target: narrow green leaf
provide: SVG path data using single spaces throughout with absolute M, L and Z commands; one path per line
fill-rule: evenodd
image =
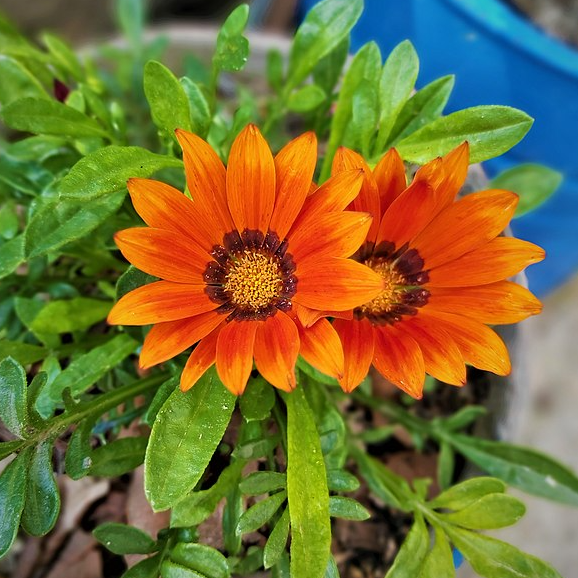
M 58 191 L 62 199 L 77 199 L 85 203 L 90 200 L 95 200 L 103 196 L 111 197 L 121 191 L 126 191 L 126 184 L 129 178 L 145 178 L 164 168 L 177 167 L 182 167 L 182 161 L 169 156 L 152 153 L 143 148 L 134 146 L 125 147 L 121 146 L 108 146 L 99 149 L 83 158 L 73 166 L 69 173 L 58 183 Z M 107 198 L 107 203 L 114 203 L 112 198 Z
M 148 437 L 145 436 L 141 437 L 131 437 L 118 439 L 105 445 L 99 447 L 92 452 L 91 459 L 90 474 L 94 476 L 111 477 L 117 477 L 122 475 L 131 471 L 143 463 L 148 441 Z
M 243 36 L 243 32 L 247 23 L 249 15 L 249 8 L 247 4 L 242 4 L 233 10 L 224 23 L 218 33 L 215 53 L 213 57 L 213 67 L 214 71 L 239 71 L 243 69 L 247 61 L 249 53 L 249 41 Z
M 349 520 L 362 521 L 371 517 L 371 516 L 367 509 L 356 500 L 348 497 L 338 496 L 331 496 L 329 499 L 329 511 L 331 517 L 340 518 Z
M 472 567 L 480 576 L 490 578 L 562 578 L 559 573 L 546 563 L 534 557 L 519 550 L 511 545 L 491 537 L 451 526 L 444 528 L 450 539 L 465 557 Z
M 47 348 L 41 346 L 6 340 L 2 340 L 0 343 L 0 359 L 4 359 L 10 356 L 23 365 L 28 365 L 34 363 L 43 359 L 47 356 L 49 352 Z
M 71 74 L 76 81 L 81 81 L 84 77 L 82 66 L 74 50 L 65 42 L 60 38 L 50 33 L 44 33 L 42 36 L 42 40 L 57 63 L 65 72 Z
M 419 578 L 454 578 L 456 573 L 451 548 L 449 543 L 446 537 L 442 531 L 436 528 L 435 533 L 435 544 L 424 560 L 419 576 Z
M 242 534 L 252 532 L 257 530 L 267 523 L 277 511 L 286 499 L 287 495 L 287 491 L 281 491 L 266 498 L 256 503 L 243 513 L 240 518 L 236 528 L 236 534 Z
M 409 40 L 404 40 L 393 49 L 385 62 L 379 82 L 379 102 L 380 106 L 379 129 L 374 154 L 379 154 L 383 152 L 389 136 L 400 112 L 406 103 L 415 85 L 419 69 L 419 61 L 416 51 Z
M 348 128 L 348 133 L 352 139 L 351 146 L 360 150 L 367 158 L 370 154 L 370 143 L 375 133 L 378 119 L 378 109 L 377 92 L 373 84 L 364 79 L 358 86 L 356 92 L 353 96 L 352 105 L 352 115 L 351 122 Z
M 284 59 L 282 53 L 277 49 L 273 48 L 268 51 L 266 63 L 266 74 L 269 85 L 272 89 L 278 92 L 281 92 L 283 84 L 284 70 Z
M 448 418 L 445 418 L 440 422 L 444 430 L 451 431 L 456 431 L 466 427 L 483 415 L 487 414 L 487 408 L 480 406 L 467 406 L 462 408 Z
M 299 85 L 314 69 L 318 61 L 328 54 L 335 47 L 343 41 L 359 18 L 363 10 L 363 0 L 323 0 L 314 6 L 308 13 L 295 34 L 290 53 L 286 86 L 289 91 Z
M 94 537 L 110 551 L 117 555 L 134 554 L 147 554 L 153 552 L 157 549 L 157 543 L 147 533 L 135 527 L 129 525 L 118 523 L 105 523 L 94 529 L 92 533 Z
M 0 460 L 2 460 L 13 453 L 20 450 L 25 442 L 22 440 L 14 440 L 6 442 L 0 442 Z
M 452 446 L 446 442 L 442 442 L 440 446 L 440 450 L 438 458 L 437 469 L 437 477 L 439 486 L 443 490 L 447 489 L 451 484 L 454 478 L 455 462 L 455 455 Z
M 444 519 L 455 525 L 461 526 L 469 529 L 480 530 L 496 529 L 509 526 L 515 524 L 524 514 L 526 509 L 523 503 L 519 500 L 512 496 L 501 493 L 497 493 L 484 496 L 475 502 L 460 510 L 455 512 L 444 514 L 440 514 Z
M 170 552 L 170 558 L 175 562 L 189 569 L 197 572 L 201 575 L 210 578 L 229 578 L 231 574 L 229 568 L 226 558 L 217 549 L 202 544 L 190 542 L 191 543 L 178 543 Z
M 0 279 L 1 279 L 13 273 L 25 260 L 24 247 L 24 235 L 21 234 L 0 245 Z
M 5 555 L 10 548 L 16 536 L 25 502 L 28 471 L 30 462 L 31 455 L 34 449 L 30 446 L 20 453 L 4 470 L 0 475 L 0 511 L 2 514 L 0 517 L 0 558 Z
M 297 361 L 297 367 L 305 374 L 314 381 L 324 384 L 329 385 L 338 386 L 338 381 L 333 377 L 327 375 L 312 366 L 300 356 Z
M 155 61 L 148 61 L 144 69 L 144 91 L 151 110 L 152 119 L 156 126 L 167 134 L 173 136 L 175 129 L 179 128 L 190 131 L 191 127 L 189 101 L 183 87 L 175 75 L 164 65 Z
M 189 569 L 170 560 L 165 559 L 161 565 L 161 570 L 160 575 L 164 578 L 207 578 L 207 577 L 193 570 Z
M 276 399 L 273 387 L 262 377 L 258 376 L 249 380 L 245 391 L 239 400 L 239 407 L 243 416 L 247 422 L 264 420 L 268 418 L 273 407 Z
M 19 226 L 19 219 L 17 213 L 17 206 L 14 200 L 9 200 L 0 207 L 0 236 L 5 240 L 9 240 L 14 238 L 18 232 Z
M 159 569 L 162 559 L 161 554 L 156 555 L 142 560 L 130 568 L 124 573 L 123 573 L 121 578 L 159 578 Z
M 489 183 L 489 187 L 510 190 L 516 193 L 520 196 L 520 200 L 516 210 L 515 217 L 519 217 L 532 211 L 546 201 L 558 188 L 562 181 L 562 174 L 545 166 L 536 164 L 521 164 L 500 174 Z
M 416 515 L 413 526 L 404 541 L 398 553 L 392 566 L 384 578 L 414 578 L 418 575 L 424 559 L 428 551 L 430 540 L 428 531 L 425 523 L 423 519 L 420 515 Z
M 185 497 L 195 486 L 203 474 L 229 423 L 235 404 L 235 398 L 223 385 L 217 377 L 215 369 L 211 368 L 200 379 L 193 389 L 185 393 L 175 390 L 162 407 L 153 426 L 145 458 L 145 492 L 154 510 L 158 511 L 170 508 Z
M 289 509 L 287 507 L 275 525 L 270 534 L 264 549 L 263 560 L 265 569 L 270 568 L 279 562 L 280 559 L 285 550 L 288 538 L 290 525 L 290 520 Z
M 163 383 L 156 392 L 142 420 L 148 425 L 152 427 L 153 424 L 159 411 L 169 397 L 175 390 L 179 386 L 180 378 L 179 376 L 174 376 Z
M 119 0 L 115 3 L 116 9 L 116 17 L 123 33 L 128 40 L 131 46 L 136 49 L 140 48 L 142 42 L 142 38 L 145 22 L 145 13 L 144 9 L 145 3 L 143 0 Z
M 341 76 L 349 51 L 350 41 L 347 35 L 340 43 L 319 61 L 313 71 L 313 77 L 315 84 L 322 88 L 327 95 L 331 95 L 337 84 Z
M 246 495 L 256 496 L 286 488 L 286 474 L 277 472 L 265 471 L 256 471 L 258 472 L 253 472 L 243 479 L 239 485 L 241 492 Z
M 339 569 L 338 571 L 337 565 L 333 556 L 330 556 L 329 559 L 327 567 L 325 573 L 324 578 L 340 578 Z
M 302 113 L 312 111 L 324 102 L 326 95 L 322 88 L 314 84 L 309 84 L 291 93 L 288 99 L 287 104 L 288 109 L 292 111 Z
M 445 508 L 455 510 L 460 510 L 467 507 L 481 498 L 485 495 L 504 492 L 506 488 L 506 484 L 500 480 L 495 478 L 484 476 L 469 479 L 449 488 L 427 503 L 430 508 Z
M 287 405 L 287 486 L 292 533 L 291 548 L 291 575 L 296 576 L 306 576 L 310 578 L 321 578 L 324 574 L 329 556 L 331 539 L 327 477 L 315 417 L 305 397 L 302 386 L 283 396 Z
M 17 60 L 9 56 L 4 55 L 0 55 L 0 77 L 3 81 L 0 85 L 0 105 L 5 106 L 17 100 L 29 97 L 32 98 L 47 99 L 48 95 L 41 84 L 31 72 L 22 64 Z
M 92 199 L 59 199 L 45 203 L 34 215 L 28 225 L 25 235 L 25 251 L 28 258 L 40 256 L 57 249 L 70 242 L 78 240 L 92 231 L 117 211 L 123 202 L 125 195 L 125 190 L 112 194 Z
M 499 478 L 508 484 L 532 494 L 570 505 L 578 506 L 578 478 L 571 470 L 549 457 L 535 450 L 505 443 L 473 438 L 463 435 L 454 435 L 447 440 L 459 451 L 474 463 L 492 475 Z
M 354 475 L 344 470 L 338 469 L 327 470 L 327 477 L 328 487 L 330 491 L 348 492 L 352 492 L 356 490 L 360 487 L 360 482 Z
M 73 480 L 77 480 L 85 476 L 89 473 L 92 462 L 91 456 L 92 450 L 90 443 L 91 433 L 97 418 L 83 420 L 76 428 L 73 432 L 69 441 L 65 457 L 65 467 L 67 475 Z
M 0 362 L 0 421 L 3 422 L 10 432 L 19 437 L 24 437 L 28 419 L 27 412 L 27 385 L 26 374 L 23 367 L 12 357 L 9 357 Z
M 159 279 L 143 272 L 131 265 L 130 265 L 126 271 L 121 276 L 118 280 L 116 287 L 116 296 L 117 300 L 134 289 L 152 282 Z
M 13 129 L 36 134 L 57 135 L 75 137 L 109 137 L 108 133 L 96 121 L 82 113 L 58 101 L 41 98 L 32 98 L 28 97 L 14 101 L 2 109 L 2 117 L 6 125 Z
M 84 297 L 76 297 L 72 299 L 49 301 L 36 315 L 29 326 L 31 330 L 37 333 L 67 333 L 87 329 L 96 323 L 104 319 L 112 307 L 112 302 Z
M 510 149 L 522 139 L 531 127 L 533 119 L 520 110 L 504 106 L 490 105 L 488 106 L 479 106 L 461 110 L 435 120 L 398 142 L 396 148 L 404 160 L 420 164 L 426 163 L 434 158 L 445 154 L 463 142 L 468 140 L 470 147 L 470 162 L 475 163 L 496 157 Z
M 188 99 L 192 131 L 202 138 L 206 138 L 209 130 L 212 116 L 208 101 L 200 86 L 187 77 L 182 77 L 180 81 L 185 94 Z
M 56 522 L 60 511 L 60 494 L 53 471 L 52 458 L 53 439 L 46 439 L 38 444 L 31 457 L 28 473 L 25 507 L 22 513 L 22 525 L 26 532 L 34 536 L 43 536 L 51 530 Z

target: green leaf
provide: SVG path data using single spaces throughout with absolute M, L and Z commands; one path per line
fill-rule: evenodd
M 9 357 L 0 362 L 0 421 L 3 422 L 10 432 L 19 437 L 24 437 L 25 433 L 25 429 L 28 421 L 27 410 L 27 385 L 26 374 L 23 367 L 12 357 Z
M 371 517 L 371 515 L 365 507 L 358 502 L 358 501 L 348 497 L 338 496 L 331 496 L 329 499 L 329 511 L 331 517 L 340 518 L 349 520 L 362 521 Z
M 175 390 L 162 407 L 153 426 L 145 460 L 145 491 L 148 499 L 155 511 L 168 509 L 184 498 L 195 486 L 204 472 L 229 423 L 236 399 L 223 385 L 218 378 L 215 369 L 211 368 L 205 373 L 191 390 L 185 393 Z
M 562 181 L 562 174 L 545 166 L 536 164 L 521 164 L 500 174 L 489 182 L 489 187 L 510 190 L 518 194 L 520 198 L 520 200 L 516 210 L 515 217 L 519 217 L 534 210 L 548 199 L 558 188 Z
M 333 377 L 327 375 L 323 373 L 309 364 L 303 357 L 299 356 L 297 360 L 297 366 L 300 370 L 314 381 L 327 385 L 338 386 L 338 381 Z
M 158 553 L 157 555 L 142 560 L 130 568 L 124 573 L 123 573 L 121 578 L 159 578 L 159 569 L 162 558 Z
M 255 496 L 272 492 L 278 490 L 286 488 L 286 474 L 277 472 L 265 471 L 256 471 L 258 472 L 253 472 L 243 479 L 239 485 L 241 492 L 246 495 Z
M 349 51 L 349 37 L 346 36 L 339 44 L 319 61 L 313 71 L 313 77 L 315 84 L 322 88 L 327 95 L 331 95 L 335 87 L 341 76 Z
M 148 425 L 152 427 L 153 424 L 159 411 L 168 398 L 175 390 L 179 386 L 180 378 L 179 376 L 174 376 L 163 383 L 156 392 L 142 420 Z
M 25 442 L 22 440 L 14 440 L 6 442 L 0 442 L 0 460 L 2 460 L 13 453 L 20 450 Z
M 149 437 L 143 436 L 141 437 L 131 437 L 118 439 L 105 445 L 99 447 L 92 452 L 91 457 L 92 463 L 90 467 L 90 475 L 106 477 L 117 477 L 122 475 L 131 471 L 143 463 Z
M 117 555 L 134 554 L 147 554 L 157 550 L 157 543 L 147 533 L 135 527 L 120 523 L 105 523 L 94 529 L 92 533 L 94 537 L 110 551 Z
M 37 401 L 39 412 L 45 417 L 51 414 L 62 400 L 63 391 L 69 387 L 71 395 L 75 397 L 84 392 L 135 350 L 138 343 L 126 334 L 120 334 L 105 343 L 74 359 L 67 368 L 58 375 L 50 385 L 42 390 Z M 88 309 L 83 312 L 85 316 Z M 74 315 L 72 312 L 66 315 Z
M 340 578 L 339 569 L 338 571 L 337 565 L 333 556 L 330 556 L 324 577 L 325 578 Z
M 578 479 L 572 471 L 551 458 L 535 450 L 505 443 L 479 439 L 461 435 L 454 435 L 447 440 L 453 444 L 456 449 L 470 460 L 491 475 L 499 478 L 508 484 L 532 494 L 570 505 L 578 506 Z
M 0 343 L 0 359 L 4 359 L 10 356 L 23 365 L 28 365 L 34 363 L 43 359 L 47 356 L 49 352 L 47 348 L 41 346 L 6 340 L 2 340 Z
M 230 578 L 230 572 L 227 560 L 219 551 L 214 548 L 202 544 L 192 543 L 179 543 L 171 550 L 170 555 L 171 559 L 178 564 L 209 578 Z
M 455 455 L 452 446 L 446 442 L 441 442 L 437 466 L 437 475 L 438 483 L 441 489 L 447 489 L 451 484 L 454 478 L 455 462 Z
M 272 386 L 263 377 L 259 376 L 249 380 L 245 391 L 239 400 L 239 407 L 243 416 L 247 422 L 264 420 L 269 417 L 271 411 L 275 403 L 276 397 Z
M 309 84 L 291 93 L 287 102 L 287 108 L 292 111 L 302 113 L 312 111 L 324 102 L 326 95 L 322 88 L 314 84 Z
M 360 150 L 365 156 L 369 156 L 370 152 L 370 143 L 376 129 L 378 118 L 377 93 L 373 84 L 363 79 L 358 86 L 356 92 L 353 96 L 352 105 L 352 117 L 348 132 L 353 139 L 352 146 Z
M 283 513 L 275 525 L 270 534 L 264 549 L 263 562 L 265 569 L 270 568 L 279 562 L 280 559 L 285 550 L 289 533 L 290 521 L 289 509 L 286 507 Z
M 0 85 L 0 105 L 4 107 L 17 100 L 27 98 L 48 99 L 48 95 L 41 84 L 31 72 L 17 60 L 9 56 L 4 55 L 0 55 L 0 77 L 3 81 Z
M 483 415 L 487 414 L 487 408 L 480 406 L 467 406 L 462 408 L 448 418 L 444 418 L 440 423 L 444 430 L 449 431 L 456 431 L 464 428 L 474 422 Z
M 428 531 L 421 515 L 416 515 L 413 525 L 403 543 L 390 570 L 386 574 L 385 578 L 415 578 L 418 574 L 429 548 L 430 540 Z
M 173 167 L 182 167 L 182 161 L 169 156 L 152 153 L 143 148 L 134 146 L 125 147 L 121 146 L 108 146 L 97 150 L 78 161 L 58 185 L 58 191 L 61 199 L 74 199 L 84 202 L 98 199 L 103 196 L 107 196 L 107 203 L 113 203 L 112 197 L 120 191 L 126 192 L 126 184 L 129 178 L 145 178 L 162 169 Z
M 238 522 L 236 529 L 236 534 L 242 534 L 256 531 L 263 526 L 270 520 L 287 498 L 287 491 L 281 491 L 266 498 L 258 502 L 252 506 L 242 514 Z
M 446 537 L 442 531 L 436 528 L 435 535 L 435 543 L 431 551 L 427 554 L 420 572 L 419 578 L 455 578 L 455 570 L 451 547 Z
M 210 107 L 206 97 L 199 85 L 186 76 L 180 79 L 181 85 L 188 100 L 190 113 L 190 119 L 192 127 L 192 131 L 202 138 L 206 138 L 210 127 L 212 117 Z
M 141 46 L 143 33 L 145 22 L 145 13 L 144 9 L 145 3 L 143 0 L 119 0 L 115 3 L 116 7 L 116 17 L 122 31 L 132 47 L 137 49 Z
M 156 61 L 148 61 L 144 69 L 144 91 L 151 110 L 151 114 L 153 121 L 158 128 L 172 137 L 176 128 L 180 128 L 190 132 L 191 128 L 189 101 L 183 87 L 175 75 L 164 65 Z
M 13 200 L 9 200 L 0 207 L 0 237 L 6 240 L 9 240 L 14 238 L 18 232 L 19 226 L 19 219 L 17 213 L 17 208 L 16 204 Z M 4 247 L 4 244 L 0 245 L 0 246 Z
M 224 23 L 218 33 L 215 53 L 213 57 L 213 67 L 214 71 L 239 71 L 243 69 L 247 61 L 249 53 L 249 41 L 243 36 L 243 32 L 247 23 L 249 15 L 249 6 L 246 4 L 242 4 L 233 10 Z
M 118 280 L 116 287 L 116 297 L 119 299 L 126 294 L 141 286 L 145 285 L 159 279 L 143 272 L 131 265 L 128 268 Z
M 460 510 L 452 513 L 444 514 L 439 514 L 447 521 L 455 525 L 477 530 L 497 529 L 515 524 L 524 514 L 526 509 L 523 503 L 512 496 L 501 493 L 497 493 L 484 496 L 475 502 Z
M 427 503 L 430 508 L 442 508 L 454 510 L 460 510 L 467 507 L 486 495 L 497 493 L 503 493 L 506 488 L 506 484 L 500 480 L 495 478 L 484 476 L 469 479 L 449 488 Z
M 407 100 L 400 111 L 388 138 L 388 144 L 392 145 L 398 140 L 403 138 L 411 134 L 422 127 L 438 118 L 442 113 L 447 103 L 455 82 L 455 78 L 452 74 L 437 79 L 427 85 L 418 91 Z
M 13 129 L 36 134 L 57 135 L 76 137 L 103 137 L 108 138 L 108 133 L 96 121 L 82 113 L 64 104 L 54 100 L 27 97 L 13 102 L 2 109 L 2 117 L 6 125 Z
M 378 134 L 374 153 L 379 154 L 383 152 L 391 131 L 415 84 L 419 69 L 419 60 L 414 48 L 409 40 L 404 40 L 393 49 L 385 62 L 379 82 L 379 99 L 380 109 Z
M 328 489 L 331 491 L 348 492 L 352 492 L 356 490 L 360 487 L 360 482 L 354 475 L 346 471 L 338 469 L 327 470 L 327 475 Z
M 453 543 L 457 547 L 477 573 L 482 577 L 495 578 L 562 578 L 559 573 L 546 563 L 517 549 L 511 545 L 491 537 L 447 525 L 444 529 Z
M 289 62 L 286 89 L 290 90 L 299 85 L 313 70 L 318 62 L 334 48 L 343 41 L 359 18 L 363 10 L 363 0 L 323 0 L 314 6 L 308 13 L 295 34 L 289 57 Z
M 327 478 L 315 417 L 305 397 L 302 386 L 283 396 L 287 405 L 287 488 L 292 531 L 291 550 L 291 576 L 306 576 L 310 578 L 321 578 L 324 574 L 330 551 L 331 535 Z
M 199 573 L 169 560 L 165 559 L 161 564 L 161 568 L 160 575 L 164 578 L 207 578 Z
M 25 235 L 19 235 L 0 245 L 0 279 L 1 279 L 13 273 L 25 259 L 24 248 Z
M 25 507 L 22 513 L 22 525 L 26 532 L 34 536 L 42 536 L 46 534 L 55 526 L 60 510 L 60 494 L 53 471 L 52 458 L 53 439 L 45 439 L 34 449 L 28 471 Z
M 277 92 L 282 91 L 284 72 L 284 59 L 282 54 L 278 49 L 272 48 L 267 52 L 266 69 L 266 76 L 270 87 Z
M 34 215 L 28 225 L 25 235 L 25 251 L 28 258 L 40 256 L 57 249 L 70 242 L 75 241 L 85 236 L 106 220 L 118 210 L 124 200 L 125 190 L 113 194 L 93 199 L 63 199 L 53 200 L 44 204 Z
M 445 154 L 465 141 L 470 143 L 470 163 L 477 163 L 500 155 L 510 149 L 521 140 L 531 127 L 533 119 L 520 110 L 504 106 L 490 105 L 473 107 L 459 111 L 433 121 L 397 143 L 396 148 L 404 160 L 420 164 L 426 163 L 434 158 Z
M 25 503 L 27 480 L 31 454 L 34 448 L 30 447 L 20 453 L 4 470 L 0 475 L 0 511 L 2 514 L 0 517 L 0 558 L 5 555 L 10 548 L 16 536 L 21 516 Z
M 85 476 L 89 473 L 92 462 L 91 456 L 92 450 L 90 443 L 90 437 L 96 421 L 96 417 L 83 420 L 76 428 L 73 432 L 69 441 L 65 456 L 65 467 L 67 475 L 73 480 L 77 480 Z
M 80 81 L 83 79 L 83 70 L 79 60 L 74 51 L 69 45 L 60 38 L 50 33 L 44 33 L 42 36 L 42 41 L 47 47 L 50 53 L 54 58 L 57 64 L 66 72 L 72 75 L 75 80 Z

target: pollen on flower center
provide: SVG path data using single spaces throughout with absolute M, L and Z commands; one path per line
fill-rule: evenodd
M 283 278 L 279 268 L 279 264 L 272 256 L 249 250 L 244 250 L 241 254 L 236 256 L 236 260 L 232 261 L 228 272 L 225 277 L 223 288 L 231 295 L 231 302 L 235 305 L 256 310 L 263 309 L 280 296 L 283 285 Z
M 405 246 L 395 252 L 392 243 L 383 242 L 368 255 L 367 249 L 362 248 L 359 254 L 363 257 L 359 259 L 384 279 L 384 288 L 378 296 L 354 310 L 355 317 L 359 319 L 366 318 L 376 325 L 391 324 L 401 320 L 404 315 L 415 315 L 418 309 L 427 303 L 429 296 L 429 291 L 421 286 L 428 281 L 428 273 L 422 270 L 424 263 L 418 252 Z

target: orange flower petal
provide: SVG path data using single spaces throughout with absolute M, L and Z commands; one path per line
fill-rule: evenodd
M 223 315 L 215 311 L 210 311 L 197 316 L 169 322 L 159 323 L 153 326 L 145 338 L 139 360 L 140 368 L 148 368 L 176 356 L 203 338 L 223 321 Z
M 421 349 L 415 340 L 407 334 L 400 331 L 393 326 L 386 325 L 375 328 L 375 336 L 373 365 L 383 376 L 405 392 L 416 399 L 421 399 L 422 395 L 425 376 L 425 366 Z
M 222 243 L 222 236 L 233 229 L 233 223 L 227 206 L 226 185 L 226 173 L 224 165 L 210 145 L 198 136 L 180 129 L 176 129 L 176 136 L 183 150 L 183 157 L 188 188 L 200 217 L 197 227 L 202 229 L 203 235 L 211 240 L 212 245 Z
M 538 314 L 542 308 L 542 304 L 530 291 L 515 283 L 507 281 L 501 281 L 491 284 L 481 286 L 458 288 L 443 288 L 431 287 L 429 301 L 425 307 L 429 310 L 457 314 L 489 324 L 506 324 L 518 322 L 532 315 Z
M 332 323 L 334 328 L 338 334 L 342 343 L 344 352 L 344 373 L 343 378 L 338 381 L 344 391 L 349 393 L 359 385 L 367 375 L 374 355 L 374 330 L 371 324 L 365 319 L 348 321 L 337 319 Z
M 466 141 L 442 157 L 442 164 L 444 176 L 443 181 L 439 187 L 438 194 L 440 201 L 440 207 L 442 208 L 452 203 L 465 182 L 467 176 L 469 163 L 469 143 Z
M 289 143 L 275 156 L 276 186 L 276 197 L 275 204 L 269 227 L 271 231 L 275 232 L 281 240 L 285 238 L 301 209 L 310 190 L 317 159 L 317 141 L 315 133 L 307 132 Z
M 364 180 L 358 195 L 354 199 L 349 208 L 353 210 L 368 213 L 374 218 L 367 236 L 368 241 L 375 242 L 379 225 L 379 220 L 381 216 L 380 207 L 380 196 L 375 179 L 369 167 L 361 155 L 351 150 L 341 146 L 337 151 L 333 160 L 332 170 L 332 174 L 336 174 L 345 170 L 360 169 L 364 170 Z
M 219 333 L 217 344 L 216 362 L 218 375 L 225 386 L 236 396 L 242 394 L 253 367 L 253 357 L 255 336 L 259 323 L 252 321 L 231 321 L 224 326 Z
M 309 257 L 315 257 L 320 258 L 325 256 L 342 257 L 348 257 L 357 251 L 365 239 L 372 221 L 371 214 L 346 211 L 344 212 L 331 212 L 321 217 L 314 222 L 308 220 L 292 231 L 289 240 L 288 251 L 296 262 Z
M 466 370 L 464 360 L 458 347 L 449 334 L 437 325 L 427 318 L 421 318 L 419 311 L 417 315 L 399 324 L 399 330 L 408 334 L 418 343 L 422 352 L 426 372 L 440 381 L 457 386 L 463 386 L 466 382 Z
M 432 268 L 455 259 L 483 245 L 500 234 L 504 229 L 512 217 L 518 202 L 518 196 L 508 191 L 494 190 L 489 190 L 468 195 L 450 206 L 436 217 L 419 236 L 415 238 L 412 244 L 417 249 L 424 260 L 426 268 Z
M 380 201 L 381 213 L 384 214 L 394 200 L 404 191 L 407 186 L 407 181 L 404 163 L 396 149 L 392 148 L 385 154 L 374 168 L 373 175 L 377 185 L 380 197 Z
M 505 344 L 497 333 L 482 323 L 462 316 L 423 309 L 419 314 L 422 318 L 430 320 L 432 324 L 436 324 L 451 336 L 458 346 L 466 363 L 482 370 L 490 371 L 499 375 L 508 375 L 511 370 L 509 355 Z
M 114 238 L 117 245 L 126 259 L 139 269 L 151 275 L 170 281 L 182 283 L 202 284 L 204 271 L 211 258 L 207 252 L 195 243 L 178 233 L 164 230 L 143 227 L 127 229 L 116 233 Z
M 327 317 L 337 318 L 349 320 L 353 319 L 353 310 L 351 309 L 344 311 L 325 311 L 315 310 L 302 306 L 297 303 L 293 303 L 293 310 L 300 322 L 305 328 L 309 327 L 322 318 Z
M 185 392 L 192 388 L 203 374 L 215 363 L 216 359 L 217 343 L 221 328 L 219 326 L 200 341 L 191 354 L 181 375 L 180 386 L 181 390 Z
M 545 256 L 544 250 L 536 245 L 523 240 L 507 237 L 497 237 L 485 245 L 468 253 L 457 259 L 436 267 L 429 272 L 428 286 L 447 287 L 460 287 L 489 284 L 513 276 L 529 265 L 541 261 Z
M 204 235 L 202 230 L 199 226 L 199 218 L 198 213 L 193 202 L 180 191 L 164 183 L 148 179 L 133 178 L 128 181 L 127 185 L 134 208 L 148 226 L 169 231 L 174 231 L 194 240 L 205 249 L 210 250 L 214 243 L 210 242 Z
M 298 279 L 297 288 L 293 301 L 311 309 L 340 311 L 353 308 L 371 300 L 379 294 L 383 288 L 383 279 L 368 267 L 351 260 L 335 258 L 326 258 L 321 260 L 311 259 L 298 263 L 296 274 Z
M 319 319 L 312 327 L 305 328 L 299 323 L 297 323 L 300 339 L 300 353 L 305 360 L 311 365 L 326 375 L 339 379 L 344 375 L 344 357 L 342 344 L 337 333 L 331 324 L 327 319 Z
M 274 386 L 286 392 L 292 391 L 296 386 L 295 367 L 300 347 L 300 342 L 298 330 L 293 320 L 283 312 L 279 311 L 258 327 L 255 338 L 254 354 L 255 364 L 258 370 L 265 379 Z
M 204 285 L 196 285 L 159 281 L 138 288 L 125 295 L 114 305 L 107 318 L 108 324 L 137 325 L 144 325 L 187 318 L 216 309 L 218 305 L 210 300 L 206 294 Z
M 239 232 L 249 229 L 267 232 L 275 203 L 275 165 L 271 151 L 267 143 L 256 126 L 248 125 L 238 136 L 232 145 L 228 163 L 226 180 L 227 184 L 227 197 L 232 217 Z

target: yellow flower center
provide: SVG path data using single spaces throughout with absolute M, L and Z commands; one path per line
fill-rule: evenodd
M 363 263 L 368 266 L 382 277 L 385 282 L 383 291 L 371 301 L 358 308 L 360 314 L 364 316 L 375 315 L 390 311 L 393 305 L 401 304 L 405 287 L 404 282 L 404 277 L 396 271 L 392 262 L 377 258 L 370 258 Z
M 230 294 L 232 303 L 237 306 L 258 310 L 265 308 L 280 296 L 283 284 L 283 278 L 280 271 L 278 262 L 271 256 L 245 249 L 242 253 L 236 255 L 234 260 L 230 261 L 229 270 L 225 277 L 224 289 Z

